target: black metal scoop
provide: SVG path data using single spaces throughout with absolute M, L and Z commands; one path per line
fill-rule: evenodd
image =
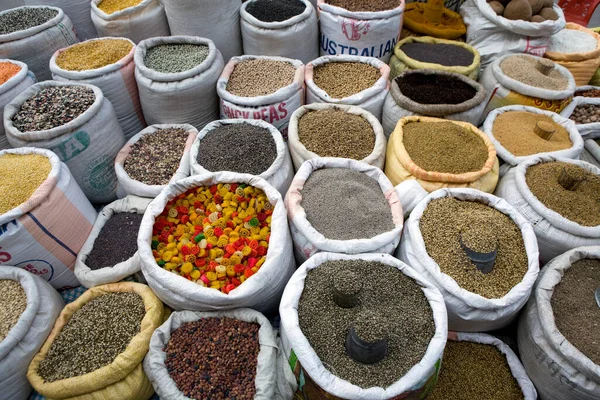
M 493 269 L 497 256 L 498 250 L 497 245 L 493 251 L 489 252 L 478 252 L 472 249 L 465 245 L 462 239 L 462 235 L 461 234 L 460 243 L 461 247 L 465 252 L 467 256 L 470 260 L 478 269 L 478 270 L 484 274 L 490 273 Z
M 388 341 L 387 337 L 372 343 L 367 342 L 360 338 L 356 332 L 355 328 L 351 327 L 346 337 L 345 348 L 348 355 L 355 361 L 365 364 L 374 364 L 384 359 L 387 354 L 388 348 Z

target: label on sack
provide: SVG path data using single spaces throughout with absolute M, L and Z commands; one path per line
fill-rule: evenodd
M 493 90 L 489 101 L 484 112 L 485 115 L 494 110 L 506 106 L 518 105 L 531 106 L 543 110 L 558 113 L 564 110 L 571 101 L 572 97 L 559 100 L 548 100 L 527 96 L 510 90 L 500 85 L 496 85 Z
M 293 104 L 294 109 L 290 109 L 290 102 L 281 102 L 264 106 L 250 107 L 241 107 L 225 100 L 220 100 L 220 119 L 243 119 L 262 120 L 275 126 L 287 141 L 288 126 L 291 115 L 300 104 Z

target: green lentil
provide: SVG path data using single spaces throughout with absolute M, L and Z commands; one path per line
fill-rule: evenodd
M 17 323 L 20 317 L 25 310 L 27 305 L 27 299 L 26 294 L 20 283 L 18 281 L 7 279 L 2 279 L 0 282 L 0 343 L 4 340 L 10 331 Z
M 104 39 L 87 41 L 70 47 L 58 55 L 56 59 L 57 66 L 65 70 L 74 71 L 81 71 L 101 68 L 115 63 L 122 59 L 130 53 L 133 46 L 132 42 L 122 39 L 114 39 L 106 38 Z
M 49 21 L 58 15 L 58 11 L 53 9 L 40 7 L 25 7 L 7 11 L 0 15 L 0 35 L 10 34 L 11 33 L 26 30 L 33 27 L 41 25 Z
M 144 58 L 144 65 L 149 68 L 164 73 L 177 73 L 187 71 L 194 68 L 202 63 L 209 56 L 209 47 L 205 45 L 187 44 L 165 44 L 152 47 L 147 52 Z
M 51 164 L 46 156 L 35 154 L 5 154 L 0 157 L 0 215 L 15 208 L 29 199 L 36 190 L 47 178 L 52 168 Z
M 249 59 L 236 64 L 229 78 L 226 89 L 230 93 L 237 96 L 246 97 L 252 97 L 263 96 L 275 93 L 280 89 L 293 83 L 296 70 L 291 63 L 282 61 L 276 61 L 265 59 Z
M 381 78 L 381 74 L 378 68 L 365 63 L 357 62 L 329 62 L 315 67 L 313 78 L 315 85 L 323 90 L 333 99 L 340 99 L 348 97 L 361 92 L 373 86 Z

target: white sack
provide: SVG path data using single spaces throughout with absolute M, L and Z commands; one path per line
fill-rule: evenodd
M 24 30 L 11 33 L 10 34 L 0 35 L 0 59 L 11 59 L 20 61 L 28 65 L 29 70 L 33 72 L 39 81 L 51 79 L 51 75 L 49 67 L 49 61 L 56 50 L 69 46 L 79 41 L 75 32 L 71 21 L 67 15 L 59 8 L 46 6 L 30 6 L 36 8 L 48 8 L 56 10 L 58 13 L 55 17 L 43 24 Z
M 68 48 L 58 50 L 52 57 L 50 61 L 50 69 L 54 80 L 61 82 L 85 83 L 95 85 L 101 89 L 104 95 L 112 104 L 126 139 L 129 139 L 145 127 L 146 123 L 141 108 L 137 86 L 134 75 L 135 66 L 134 62 L 135 44 L 131 40 L 124 38 L 116 38 L 130 41 L 133 46 L 130 52 L 122 59 L 112 64 L 100 68 L 82 71 L 71 71 L 60 68 L 56 62 L 57 57 Z
M 25 90 L 5 107 L 4 118 L 4 126 L 9 143 L 14 147 L 34 146 L 49 149 L 58 155 L 61 161 L 65 162 L 77 182 L 90 201 L 97 203 L 112 201 L 116 198 L 116 190 L 117 180 L 113 165 L 116 156 L 119 150 L 126 142 L 112 105 L 104 96 L 101 90 L 94 85 L 48 81 L 36 84 Z M 84 86 L 93 90 L 96 98 L 94 103 L 84 112 L 73 120 L 61 126 L 47 130 L 22 132 L 15 128 L 11 118 L 19 111 L 22 104 L 31 97 L 43 89 L 55 86 Z
M 119 152 L 115 160 L 115 169 L 120 193 L 150 198 L 154 198 L 168 185 L 149 185 L 131 178 L 124 168 L 124 164 L 132 149 L 133 145 L 145 135 L 149 135 L 155 133 L 160 130 L 173 128 L 174 129 L 184 129 L 189 133 L 178 169 L 169 182 L 173 182 L 190 176 L 190 151 L 198 133 L 195 127 L 188 124 L 165 124 L 163 125 L 152 125 L 146 128 L 131 138 Z
M 539 247 L 541 264 L 545 264 L 553 258 L 573 248 L 584 246 L 600 245 L 600 226 L 583 226 L 567 219 L 555 211 L 548 208 L 536 198 L 527 185 L 525 175 L 528 168 L 539 163 L 557 161 L 575 164 L 600 176 L 600 169 L 586 162 L 551 156 L 537 156 L 527 161 L 523 162 L 516 167 L 511 169 L 500 181 L 495 192 L 497 196 L 504 198 L 512 205 L 528 220 L 533 224 Z
M 380 12 L 352 12 L 326 3 L 326 0 L 317 0 L 317 6 L 319 11 L 320 31 L 320 55 L 344 55 L 374 57 L 387 63 L 393 53 L 394 48 L 399 38 L 402 27 L 405 5 L 405 1 L 401 0 L 400 5 L 394 9 Z
M 80 251 L 77 257 L 74 271 L 77 278 L 81 284 L 87 288 L 118 282 L 127 277 L 140 271 L 140 261 L 138 252 L 128 259 L 115 265 L 93 270 L 86 265 L 86 261 L 93 248 L 95 242 L 104 226 L 113 215 L 119 213 L 132 213 L 143 214 L 152 199 L 133 196 L 128 196 L 122 199 L 117 200 L 105 206 L 99 214 L 88 237 Z
M 368 156 L 360 161 L 374 166 L 380 169 L 384 169 L 387 143 L 382 126 L 374 115 L 367 111 L 359 107 L 347 105 L 339 105 L 319 103 L 315 103 L 298 108 L 292 115 L 289 126 L 288 133 L 288 142 L 294 167 L 297 171 L 306 160 L 313 159 L 321 156 L 309 150 L 300 142 L 298 125 L 301 117 L 310 112 L 315 111 L 333 109 L 342 110 L 350 114 L 359 115 L 369 122 L 373 129 L 375 137 L 375 142 L 373 150 Z
M 521 309 L 526 303 L 530 295 L 539 271 L 538 248 L 533 227 L 516 209 L 504 200 L 492 195 L 473 189 L 441 189 L 432 193 L 417 205 L 407 221 L 401 243 L 395 256 L 411 266 L 426 279 L 432 282 L 441 292 L 444 297 L 448 312 L 448 325 L 450 330 L 470 332 L 478 332 L 499 329 L 508 325 L 515 319 Z M 429 203 L 437 199 L 451 197 L 459 200 L 476 201 L 491 207 L 508 216 L 519 228 L 522 234 L 528 261 L 528 269 L 521 282 L 516 285 L 502 298 L 489 299 L 460 287 L 452 277 L 440 271 L 440 267 L 427 252 L 424 240 L 420 230 L 420 221 Z
M 19 72 L 4 83 L 5 84 L 0 85 L 0 110 L 3 110 L 6 105 L 15 97 L 27 88 L 37 82 L 35 75 L 29 70 L 26 64 L 19 61 L 4 59 L 0 59 L 0 63 L 9 62 L 18 66 L 22 69 Z M 10 144 L 9 144 L 5 134 L 4 125 L 0 123 L 0 150 L 11 148 Z
M 240 57 L 234 57 L 227 63 L 217 83 L 217 92 L 219 96 L 220 119 L 261 119 L 275 126 L 281 133 L 286 141 L 288 134 L 288 124 L 293 112 L 304 104 L 304 64 L 300 61 L 281 57 L 244 55 Z M 234 95 L 226 90 L 228 81 L 237 63 L 253 59 L 264 59 L 287 62 L 293 65 L 296 70 L 293 83 L 288 86 L 281 88 L 271 95 L 252 97 L 243 97 Z
M 254 400 L 288 400 L 275 396 L 278 377 L 277 360 L 280 351 L 276 339 L 276 334 L 268 319 L 259 312 L 246 308 L 241 308 L 228 311 L 199 312 L 187 311 L 174 312 L 152 335 L 148 353 L 144 360 L 144 371 L 152 383 L 158 395 L 163 400 L 185 400 L 189 399 L 177 387 L 176 383 L 170 376 L 165 363 L 166 355 L 165 348 L 171 338 L 171 333 L 187 323 L 210 318 L 229 318 L 242 321 L 259 324 L 260 328 L 258 334 L 260 349 L 257 360 L 255 384 L 256 392 Z
M 580 157 L 581 160 L 588 162 L 596 166 L 596 167 L 600 167 L 600 144 L 596 141 L 591 139 L 587 139 L 584 143 L 584 149 Z
M 150 287 L 161 300 L 175 310 L 185 309 L 203 311 L 226 310 L 236 308 L 247 307 L 266 313 L 277 309 L 285 285 L 295 269 L 291 237 L 289 231 L 286 212 L 281 194 L 263 179 L 252 175 L 229 172 L 217 172 L 194 176 L 172 183 L 159 194 L 149 205 L 143 219 L 138 238 L 138 249 L 142 264 L 142 271 Z M 264 191 L 269 201 L 274 207 L 272 217 L 270 240 L 265 262 L 257 272 L 228 294 L 222 293 L 218 290 L 201 286 L 158 266 L 152 254 L 151 244 L 152 230 L 156 216 L 161 214 L 169 200 L 190 189 L 202 186 L 208 186 L 220 183 L 245 183 Z
M 593 362 L 569 342 L 557 328 L 551 304 L 551 299 L 555 288 L 560 282 L 564 274 L 574 262 L 587 258 L 600 259 L 600 246 L 575 248 L 553 259 L 542 271 L 531 298 L 522 314 L 519 322 L 517 336 L 521 359 L 529 376 L 536 386 L 541 400 L 594 400 L 600 398 L 600 366 Z M 594 296 L 591 292 L 585 296 Z
M 223 58 L 211 40 L 205 38 L 173 36 L 174 37 L 162 37 L 145 40 L 138 45 L 135 55 L 135 76 L 137 83 L 144 116 L 148 124 L 190 124 L 200 130 L 207 124 L 218 118 L 219 113 L 218 98 L 215 86 L 223 68 Z M 209 47 L 209 54 L 203 62 L 189 70 L 177 73 L 165 73 L 156 71 L 145 66 L 144 61 L 148 49 L 162 44 L 188 44 L 205 45 Z
M 578 96 L 573 99 L 561 113 L 560 115 L 566 118 L 570 118 L 576 107 L 586 105 L 600 105 L 600 98 L 591 98 Z M 576 127 L 580 134 L 582 136 L 586 139 L 591 139 L 600 138 L 600 115 L 598 115 L 598 122 L 587 123 L 582 124 L 576 123 Z
M 306 104 L 319 103 L 341 104 L 358 106 L 373 114 L 379 120 L 381 120 L 384 101 L 389 91 L 390 85 L 389 79 L 390 69 L 388 65 L 381 61 L 370 57 L 348 56 L 325 56 L 317 59 L 306 65 L 305 72 L 305 80 L 307 88 L 306 99 Z M 317 86 L 313 79 L 313 74 L 314 68 L 332 62 L 358 62 L 370 65 L 379 69 L 381 76 L 373 86 L 351 96 L 339 99 L 333 98 L 322 89 Z
M 53 327 L 56 319 L 59 315 L 64 305 L 59 293 L 42 279 L 21 269 L 8 266 L 0 266 L 0 279 L 7 279 L 19 282 L 27 297 L 27 305 L 25 310 L 19 318 L 17 323 L 10 330 L 4 340 L 0 341 L 0 398 L 5 399 L 23 400 L 28 399 L 32 389 L 26 376 L 29 364 L 42 346 Z
M 35 191 L 28 201 L 12 210 L 0 215 L 0 264 L 22 268 L 49 281 L 52 286 L 58 289 L 71 288 L 80 285 L 73 272 L 76 257 L 90 232 L 96 216 L 96 212 L 75 181 L 65 164 L 52 152 L 44 149 L 21 148 L 1 151 L 0 156 L 4 154 L 39 154 L 47 157 L 52 166 L 49 176 Z
M 354 160 L 338 158 L 315 158 L 305 162 L 299 169 L 286 195 L 285 200 L 294 246 L 294 253 L 298 261 L 304 261 L 319 252 L 326 252 L 350 254 L 371 253 L 383 253 L 392 254 L 399 244 L 404 220 L 402 206 L 399 195 L 389 180 L 379 168 Z M 308 220 L 304 209 L 301 204 L 302 200 L 302 190 L 306 181 L 313 172 L 322 168 L 345 168 L 361 172 L 377 181 L 390 207 L 394 229 L 371 238 L 346 240 L 335 240 L 326 238 L 323 234 L 317 231 Z
M 485 68 L 498 57 L 505 55 L 525 53 L 543 57 L 546 51 L 550 37 L 564 28 L 566 23 L 563 11 L 557 4 L 553 8 L 560 18 L 556 21 L 548 20 L 540 23 L 536 23 L 519 20 L 510 20 L 496 14 L 486 0 L 467 0 L 461 7 L 459 11 L 467 27 L 467 43 L 476 48 L 481 56 L 481 69 Z
M 256 18 L 246 11 L 247 6 L 253 2 L 249 1 L 242 4 L 240 11 L 241 23 L 241 32 L 244 50 L 244 54 L 277 56 L 300 60 L 305 64 L 319 57 L 319 29 L 316 11 L 309 0 L 298 0 L 307 6 L 304 12 L 287 20 L 279 22 L 264 22 Z
M 198 135 L 192 146 L 188 161 L 190 166 L 190 173 L 193 175 L 199 175 L 210 172 L 217 172 L 207 170 L 198 163 L 198 157 L 200 142 L 205 136 L 218 127 L 225 125 L 244 123 L 262 128 L 268 129 L 276 145 L 277 153 L 276 158 L 269 168 L 258 176 L 266 181 L 276 189 L 284 197 L 294 177 L 294 171 L 291 158 L 286 144 L 281 134 L 273 125 L 261 120 L 230 119 L 215 121 L 207 125 Z
M 447 326 L 446 308 L 443 298 L 438 289 L 431 283 L 409 266 L 387 254 L 371 254 L 349 255 L 329 253 L 320 253 L 312 257 L 298 268 L 286 286 L 279 310 L 281 321 L 280 333 L 282 338 L 283 349 L 294 371 L 299 371 L 297 377 L 301 389 L 305 381 L 311 379 L 317 385 L 332 395 L 342 399 L 363 400 L 377 400 L 402 398 L 416 391 L 423 395 L 424 387 L 428 381 L 438 374 L 438 365 L 441 361 L 447 337 Z M 328 261 L 339 260 L 358 260 L 373 262 L 380 262 L 396 268 L 420 285 L 431 307 L 435 326 L 435 333 L 423 358 L 406 373 L 388 388 L 374 387 L 363 389 L 332 374 L 323 364 L 302 332 L 298 321 L 298 304 L 304 288 L 305 279 L 309 271 Z
M 240 8 L 242 3 L 238 0 L 162 0 L 165 9 L 172 35 L 183 35 L 203 37 L 212 40 L 227 62 L 233 57 L 243 55 L 240 28 Z
M 109 14 L 99 9 L 98 6 L 103 0 L 91 0 L 91 18 L 96 29 L 100 37 L 126 37 L 137 43 L 145 39 L 162 36 L 169 36 L 170 32 L 164 8 L 159 0 L 143 0 L 137 5 Z

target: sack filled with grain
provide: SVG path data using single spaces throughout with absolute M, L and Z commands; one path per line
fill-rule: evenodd
M 15 97 L 27 88 L 37 82 L 35 75 L 31 72 L 29 70 L 26 64 L 19 61 L 4 59 L 0 60 L 0 83 L 0 109 L 2 109 Z M 0 150 L 5 149 L 12 148 L 6 138 L 5 132 L 3 124 L 0 124 Z

